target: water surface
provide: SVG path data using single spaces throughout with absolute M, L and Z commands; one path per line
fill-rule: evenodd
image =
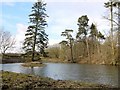
M 58 80 L 58 79 L 63 80 L 75 80 L 83 82 L 87 82 L 94 83 L 110 85 L 114 86 L 118 86 L 118 67 L 114 66 L 101 65 L 97 65 L 81 64 L 71 64 L 55 63 L 44 63 L 47 64 L 45 67 L 38 67 L 30 68 L 21 66 L 21 63 L 15 63 L 13 64 L 2 64 L 2 70 L 6 71 L 10 71 L 20 73 L 30 74 L 37 75 L 41 76 L 48 77 Z

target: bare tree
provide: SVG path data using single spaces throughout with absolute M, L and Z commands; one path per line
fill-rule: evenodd
M 112 53 L 111 51 L 112 55 L 112 60 L 114 63 L 115 56 L 114 58 L 115 54 L 115 48 L 113 47 L 115 47 L 113 42 L 114 40 L 113 41 L 114 32 L 113 27 L 114 29 L 114 24 L 112 23 L 115 23 L 118 27 L 118 31 L 120 26 L 119 21 L 119 11 L 120 1 L 118 0 L 110 0 L 106 3 L 104 3 L 106 8 L 109 8 L 110 10 L 110 18 L 106 17 L 104 17 L 105 19 L 110 20 L 111 24 L 110 27 L 111 25 L 111 35 L 110 33 L 111 39 L 111 45 Z M 118 13 L 115 12 L 115 13 L 118 17 L 118 23 L 115 19 L 114 21 L 113 12 L 113 7 L 119 8 L 118 9 Z M 118 34 L 118 36 L 119 36 L 119 35 Z
M 117 26 L 120 26 L 120 23 L 119 23 L 119 16 L 120 16 L 120 0 L 109 0 L 107 3 L 104 3 L 106 8 L 110 8 L 110 14 L 111 14 L 111 17 L 110 18 L 105 16 L 102 17 L 112 22 L 111 24 L 113 23 L 116 24 Z M 113 17 L 114 15 L 118 17 L 117 19 L 118 19 L 118 21 L 116 21 Z M 114 10 L 113 10 L 114 8 L 118 8 L 118 10 L 114 12 L 113 12 Z M 115 14 L 113 15 L 113 14 Z M 118 12 L 117 12 L 118 11 Z
M 15 39 L 11 36 L 10 32 L 6 31 L 0 30 L 0 53 L 2 53 L 4 55 L 7 50 L 11 48 L 13 48 L 13 46 L 15 43 Z

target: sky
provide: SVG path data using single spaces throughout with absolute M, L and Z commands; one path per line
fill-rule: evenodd
M 90 26 L 93 22 L 94 23 L 96 24 L 99 31 L 105 32 L 109 29 L 109 25 L 108 21 L 103 18 L 103 16 L 108 15 L 107 9 L 104 6 L 104 2 L 107 2 L 107 0 L 44 0 L 45 3 L 47 3 L 46 8 L 46 13 L 47 13 L 49 17 L 46 19 L 48 24 L 48 27 L 45 29 L 49 39 L 49 45 L 52 45 L 58 43 L 63 40 L 65 40 L 65 38 L 63 37 L 61 37 L 61 32 L 65 31 L 65 29 L 70 29 L 74 30 L 73 34 L 72 34 L 74 38 L 78 30 L 77 22 L 78 18 L 82 16 L 83 15 L 87 15 L 89 19 L 89 24 Z M 25 37 L 25 33 L 29 24 L 29 19 L 28 15 L 31 14 L 31 7 L 32 7 L 35 0 L 17 0 L 17 2 L 14 0 L 3 0 L 0 4 L 3 4 L 1 5 L 0 20 L 0 28 L 6 31 L 9 31 L 15 38 L 16 42 L 15 46 L 14 51 L 19 52 L 21 51 L 22 43 L 23 42 Z

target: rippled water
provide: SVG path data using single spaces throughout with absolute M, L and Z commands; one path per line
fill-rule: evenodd
M 38 75 L 46 77 L 48 77 L 58 80 L 58 79 L 63 80 L 75 80 L 83 82 L 97 83 L 102 84 L 110 85 L 114 86 L 118 86 L 118 67 L 114 66 L 100 65 L 96 65 L 80 64 L 71 64 L 55 63 L 44 63 L 47 64 L 45 67 L 38 67 L 30 68 L 29 66 L 29 68 L 21 66 L 21 63 L 16 63 L 14 64 L 2 64 L 2 70 L 6 71 L 10 71 L 20 73 L 31 74 Z

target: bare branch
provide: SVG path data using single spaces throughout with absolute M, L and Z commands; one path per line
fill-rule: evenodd
M 112 20 L 113 21 L 116 25 L 120 26 L 120 24 L 119 24 L 114 20 Z M 111 20 L 111 19 L 108 18 L 104 16 L 102 17 L 110 21 L 111 21 Z
M 13 46 L 15 43 L 15 38 L 13 38 L 11 34 L 9 34 L 11 33 L 6 31 L 0 30 L 0 51 L 2 54 L 6 54 L 5 53 L 8 49 L 13 48 Z

